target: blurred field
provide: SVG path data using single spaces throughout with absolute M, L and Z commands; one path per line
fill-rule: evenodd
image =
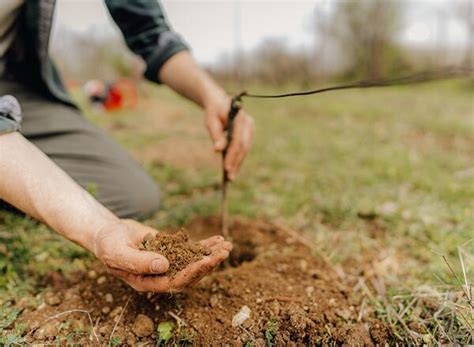
M 417 294 L 443 299 L 457 300 L 461 292 L 459 281 L 465 282 L 459 257 L 461 253 L 468 282 L 473 283 L 474 244 L 472 240 L 474 227 L 474 114 L 473 91 L 465 81 L 452 81 L 417 86 L 337 92 L 311 97 L 269 101 L 245 100 L 245 107 L 256 119 L 257 132 L 253 150 L 236 182 L 230 188 L 230 214 L 261 218 L 284 224 L 305 234 L 329 260 L 347 276 L 351 276 L 381 318 L 403 331 L 418 307 L 424 311 L 424 302 Z M 146 96 L 136 109 L 105 115 L 95 114 L 86 107 L 87 116 L 95 123 L 106 129 L 140 161 L 161 186 L 163 209 L 147 222 L 158 227 L 181 225 L 194 216 L 218 214 L 219 209 L 220 157 L 212 152 L 200 110 L 164 88 L 147 86 L 143 87 Z M 0 217 L 0 328 L 15 317 L 15 305 L 10 302 L 25 295 L 24 300 L 40 300 L 34 295 L 44 289 L 55 273 L 84 267 L 90 259 L 83 251 L 30 220 L 3 213 Z M 427 335 L 443 329 L 454 339 L 467 337 L 466 329 L 473 323 L 472 311 L 463 312 L 465 319 L 457 315 L 454 305 L 446 317 L 439 314 L 439 323 L 418 313 Z M 455 278 L 441 256 L 446 257 L 459 279 Z

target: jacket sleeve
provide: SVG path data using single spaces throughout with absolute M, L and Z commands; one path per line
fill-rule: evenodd
M 179 35 L 171 29 L 165 17 L 165 14 L 158 0 L 105 0 L 106 5 L 113 19 L 121 31 L 129 48 L 136 54 L 140 55 L 144 59 L 146 66 L 145 77 L 151 81 L 158 82 L 158 72 L 163 65 L 171 56 L 180 51 L 189 49 Z
M 21 114 L 21 110 L 20 106 L 18 102 L 12 95 L 8 95 L 0 97 L 0 135 L 6 133 L 16 131 L 20 129 L 20 124 L 22 119 Z

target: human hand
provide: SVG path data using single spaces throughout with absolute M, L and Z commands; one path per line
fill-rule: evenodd
M 254 119 L 243 110 L 240 110 L 235 118 L 233 127 L 232 140 L 227 152 L 224 164 L 224 167 L 228 174 L 229 180 L 234 180 L 238 171 L 251 147 L 254 129 Z M 224 130 L 227 123 L 231 100 L 229 96 L 225 95 L 213 96 L 204 106 L 206 126 L 210 134 L 215 152 L 222 152 L 225 148 L 227 144 L 226 134 Z
M 157 230 L 132 220 L 120 220 L 101 229 L 95 239 L 94 253 L 105 265 L 109 271 L 123 280 L 136 290 L 140 292 L 156 292 L 160 293 L 177 292 L 196 283 L 229 256 L 232 247 L 231 243 L 227 242 L 220 236 L 215 236 L 199 242 L 211 250 L 211 255 L 204 258 L 190 265 L 176 274 L 173 278 L 163 275 L 169 268 L 169 261 L 160 254 L 152 252 L 139 250 L 138 247 L 148 233 L 156 234 Z

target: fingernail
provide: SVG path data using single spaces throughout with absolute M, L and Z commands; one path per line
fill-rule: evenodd
M 156 273 L 161 273 L 166 272 L 168 267 L 167 265 L 164 261 L 160 259 L 157 259 L 153 261 L 151 265 L 151 272 Z

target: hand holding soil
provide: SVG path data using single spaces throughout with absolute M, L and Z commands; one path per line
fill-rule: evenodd
M 99 259 L 103 262 L 110 272 L 119 277 L 136 290 L 142 292 L 176 292 L 196 283 L 228 257 L 232 245 L 220 236 L 215 236 L 201 241 L 197 244 L 187 244 L 184 234 L 174 239 L 168 235 L 156 237 L 157 231 L 152 228 L 131 220 L 123 220 L 111 225 L 101 230 L 98 234 L 95 241 L 94 252 Z M 156 241 L 161 245 L 164 237 L 166 240 L 165 245 L 179 247 L 178 253 L 161 251 L 163 255 L 153 251 L 145 250 L 148 246 L 153 249 L 151 240 Z M 178 258 L 177 255 L 185 253 L 185 258 Z M 143 244 L 144 239 L 149 241 L 147 246 L 146 240 Z M 164 256 L 170 256 L 169 260 Z

